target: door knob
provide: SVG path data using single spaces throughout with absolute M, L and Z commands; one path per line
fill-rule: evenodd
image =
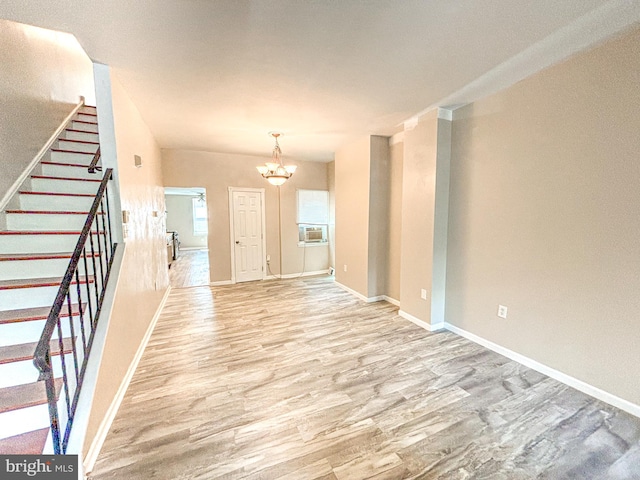
M 234 243 L 239 244 L 240 244 L 240 241 L 237 241 Z

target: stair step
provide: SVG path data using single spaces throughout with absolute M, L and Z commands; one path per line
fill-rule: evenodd
M 31 215 L 82 215 L 86 216 L 90 213 L 87 211 L 52 211 L 30 210 L 7 210 L 6 213 L 8 214 Z M 104 212 L 97 212 L 96 215 L 102 215 Z
M 32 175 L 31 178 L 34 179 L 51 180 L 62 181 L 85 182 L 93 182 L 100 183 L 102 179 L 90 178 L 85 178 L 63 177 L 52 176 L 40 175 Z
M 92 174 L 88 172 L 89 161 L 85 164 L 45 161 L 41 161 L 40 166 L 41 172 L 43 176 L 70 177 L 80 179 L 102 179 L 102 174 Z
M 43 330 L 46 324 L 46 320 L 33 321 L 0 325 L 2 332 L 0 339 L 0 347 L 35 342 L 39 341 Z M 86 332 L 90 331 L 91 326 L 88 311 L 81 321 L 79 316 L 61 318 L 62 337 L 72 337 L 81 334 L 83 324 Z M 57 325 L 52 335 L 52 339 L 57 339 L 59 335 Z M 37 378 L 26 381 L 15 382 L 15 384 L 22 383 L 28 383 L 32 381 L 37 381 Z M 5 381 L 4 376 L 0 371 L 0 385 Z M 71 330 L 71 320 L 73 320 L 73 333 Z
M 87 165 L 80 164 L 76 163 L 54 162 L 50 162 L 44 161 L 40 163 L 43 165 L 51 165 L 68 167 L 72 167 L 86 169 Z
M 0 325 L 4 324 L 45 320 L 47 319 L 51 309 L 51 307 L 37 307 L 33 308 L 29 308 L 10 310 L 0 311 Z M 80 311 L 80 304 L 72 304 L 72 315 L 77 315 Z M 62 310 L 60 316 L 65 318 L 69 316 L 66 306 Z M 86 304 L 82 304 L 82 309 L 86 308 Z
M 48 277 L 62 277 L 66 271 L 72 257 L 71 253 L 39 253 L 28 252 L 25 253 L 0 254 L 0 280 Z M 93 265 L 91 252 L 87 250 L 87 267 L 89 274 L 93 274 Z M 85 273 L 83 256 L 80 260 L 81 273 Z M 93 255 L 96 259 L 97 264 L 98 253 L 95 251 Z
M 94 156 L 95 154 L 95 149 L 94 151 L 90 152 L 79 150 L 64 149 L 58 148 L 52 148 L 51 150 L 52 152 L 56 152 L 70 154 L 75 154 L 90 157 L 90 158 Z M 64 141 L 68 141 L 66 140 L 61 140 Z
M 89 120 L 90 119 L 76 119 L 72 121 L 74 123 L 90 125 L 96 125 L 97 127 L 97 122 Z
M 59 141 L 64 142 L 69 142 L 73 144 L 86 144 L 98 146 L 99 145 L 99 141 L 81 140 L 72 139 L 60 138 Z
M 5 230 L 0 232 L 0 236 L 21 235 L 72 235 L 79 236 L 81 232 L 79 231 L 19 231 L 13 231 Z
M 18 204 L 17 209 L 24 210 L 41 210 L 72 211 L 89 211 L 95 197 L 95 193 L 74 193 L 35 191 L 22 191 L 18 197 Z M 36 230 L 46 230 L 48 229 L 55 230 L 55 227 L 44 227 Z M 17 231 L 19 229 L 12 229 Z
M 31 175 L 31 190 L 36 191 L 43 191 L 63 193 L 87 193 L 96 194 L 101 180 L 97 178 L 88 179 L 84 178 L 68 178 L 39 175 Z
M 29 360 L 33 358 L 38 342 L 32 342 L 23 344 L 0 347 L 0 364 L 4 364 Z M 63 350 L 65 354 L 73 352 L 72 350 L 74 339 L 67 337 L 63 339 Z M 51 340 L 50 345 L 50 355 L 60 355 L 60 348 L 58 340 Z
M 50 253 L 74 251 L 81 231 L 11 231 L 4 231 L 0 230 L 0 251 L 6 254 L 30 254 L 34 252 L 43 253 Z M 102 238 L 100 242 L 104 245 Z
M 78 120 L 73 120 L 71 123 L 71 129 L 89 133 L 98 133 L 98 125 L 94 122 L 89 122 Z
M 0 413 L 4 413 L 34 406 L 46 404 L 47 400 L 45 383 L 42 381 L 26 384 L 13 386 L 0 389 Z M 58 397 L 63 384 L 63 380 L 59 378 L 55 380 L 56 390 L 56 397 Z
M 57 146 L 51 149 L 52 152 L 79 153 L 88 153 L 94 156 L 99 147 L 99 142 L 92 140 L 85 140 L 73 139 L 59 138 Z
M 0 254 L 0 262 L 5 261 L 17 261 L 40 260 L 63 259 L 70 259 L 73 253 L 23 253 L 21 254 Z
M 82 130 L 78 130 L 70 128 L 65 129 L 65 139 L 74 140 L 84 140 L 88 141 L 99 142 L 99 137 L 98 133 L 92 132 L 87 132 Z
M 28 288 L 52 287 L 60 285 L 63 279 L 62 277 L 49 277 L 45 278 L 21 279 L 0 281 L 0 290 L 8 290 Z M 79 276 L 79 283 L 83 284 L 88 283 L 92 283 L 96 280 L 91 276 Z M 71 283 L 75 285 L 77 282 L 74 277 Z
M 49 153 L 49 157 L 42 160 L 45 161 L 49 161 L 55 163 L 76 164 L 88 167 L 92 161 L 95 155 L 95 151 L 91 152 L 70 151 L 58 150 L 52 150 Z
M 52 192 L 30 191 L 20 191 L 19 193 L 23 195 L 34 195 L 57 196 L 81 197 L 95 197 L 95 194 L 81 193 Z
M 42 454 L 49 434 L 49 428 L 44 428 L 34 431 L 28 432 L 0 440 L 0 454 L 5 455 L 33 455 Z
M 95 113 L 91 113 L 79 112 L 78 113 L 75 118 L 75 121 L 83 121 L 97 124 L 97 116 Z
M 82 230 L 88 215 L 89 211 L 66 211 L 22 210 L 8 210 L 6 218 L 6 228 L 16 231 L 43 230 Z

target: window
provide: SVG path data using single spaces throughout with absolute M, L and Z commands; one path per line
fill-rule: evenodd
M 329 192 L 324 190 L 300 190 L 297 190 L 297 223 L 299 227 L 299 245 L 326 244 L 328 240 L 327 233 L 327 228 L 329 221 Z
M 192 198 L 193 212 L 193 236 L 200 236 L 207 235 L 208 231 L 208 224 L 206 202 L 203 198 Z

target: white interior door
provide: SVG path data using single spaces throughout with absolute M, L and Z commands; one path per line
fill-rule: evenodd
M 234 256 L 235 276 L 235 282 L 242 282 L 263 279 L 264 258 L 263 251 L 263 226 L 264 222 L 262 200 L 263 192 L 254 190 L 241 190 L 231 189 L 232 209 L 232 236 Z

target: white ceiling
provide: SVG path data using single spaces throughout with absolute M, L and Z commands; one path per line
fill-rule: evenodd
M 0 4 L 0 17 L 75 34 L 93 61 L 110 64 L 162 147 L 268 155 L 274 143 L 268 132 L 276 129 L 285 133 L 281 143 L 285 160 L 301 159 L 330 161 L 334 151 L 352 135 L 371 134 L 390 135 L 400 130 L 402 122 L 435 106 L 466 103 L 510 84 L 640 20 L 640 3 L 636 0 L 182 0 L 58 0 L 3 0 Z

